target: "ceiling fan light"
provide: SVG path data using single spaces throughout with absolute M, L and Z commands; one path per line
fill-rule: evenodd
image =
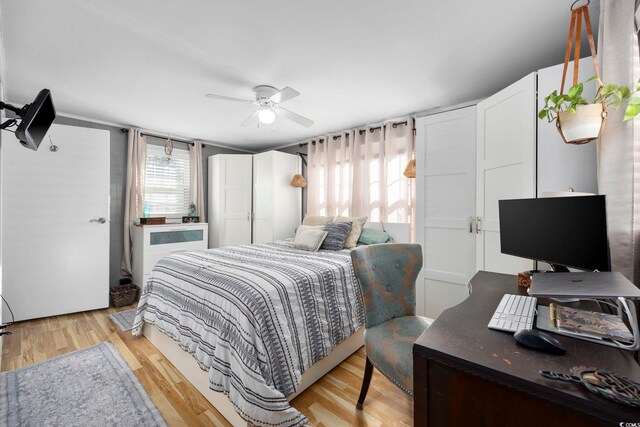
M 266 124 L 270 124 L 274 122 L 275 120 L 275 113 L 272 109 L 268 108 L 264 108 L 259 111 L 258 115 L 258 119 L 261 123 Z

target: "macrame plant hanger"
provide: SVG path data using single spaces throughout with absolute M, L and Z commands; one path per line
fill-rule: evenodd
M 588 9 L 589 1 L 585 4 L 574 9 L 574 6 L 581 0 L 576 0 L 571 7 L 571 15 L 570 26 L 565 55 L 562 79 L 560 91 L 560 95 L 563 95 L 571 52 L 575 40 L 575 44 L 573 66 L 573 85 L 578 84 L 578 77 L 580 56 L 582 24 L 583 17 L 585 24 L 585 28 L 587 35 L 595 72 L 596 81 L 599 92 L 603 85 L 599 71 L 596 51 L 592 28 Z M 605 102 L 601 102 L 601 108 L 598 113 L 600 123 L 597 132 L 597 136 L 593 135 L 576 139 L 572 138 L 563 126 L 568 127 L 572 125 L 580 125 L 580 123 L 572 123 L 581 120 L 578 113 L 570 112 L 560 112 L 556 121 L 557 128 L 565 143 L 570 144 L 584 144 L 590 142 L 599 138 L 604 126 L 607 115 L 607 107 Z M 581 108 L 590 106 L 578 106 Z
M 170 135 L 168 135 L 166 140 L 165 143 L 164 151 L 168 158 L 171 158 L 173 149 L 174 147 L 173 141 L 171 140 Z

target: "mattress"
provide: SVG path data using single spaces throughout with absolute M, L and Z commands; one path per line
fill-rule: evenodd
M 294 249 L 291 240 L 174 254 L 159 261 L 153 269 L 140 300 L 133 330 L 134 335 L 141 335 L 143 322 L 152 324 L 176 341 L 182 349 L 193 355 L 202 369 L 208 372 L 210 388 L 227 395 L 238 413 L 244 420 L 258 426 L 297 426 L 306 424 L 307 419 L 289 404 L 286 397 L 295 393 L 305 370 L 331 352 L 334 348 L 364 325 L 364 313 L 361 294 L 352 267 L 349 250 L 308 252 Z

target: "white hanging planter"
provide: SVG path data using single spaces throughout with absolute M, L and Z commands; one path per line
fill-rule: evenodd
M 577 106 L 575 113 L 566 111 L 559 112 L 556 122 L 557 128 L 565 143 L 570 144 L 584 144 L 590 142 L 599 138 L 604 127 L 607 114 L 605 106 L 600 103 L 595 104 L 581 105 Z

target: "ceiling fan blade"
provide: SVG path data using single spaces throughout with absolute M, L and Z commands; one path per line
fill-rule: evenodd
M 271 101 L 277 104 L 291 99 L 300 95 L 300 93 L 293 89 L 287 86 L 270 97 Z
M 257 110 L 247 118 L 241 125 L 243 127 L 247 127 L 258 126 L 258 114 L 260 110 Z
M 313 125 L 314 121 L 283 108 L 277 108 L 276 113 L 289 119 L 300 125 L 305 127 L 309 127 Z
M 254 100 L 247 100 L 220 95 L 212 94 L 205 94 L 205 97 L 221 100 L 237 102 L 249 104 L 254 104 L 257 102 Z

